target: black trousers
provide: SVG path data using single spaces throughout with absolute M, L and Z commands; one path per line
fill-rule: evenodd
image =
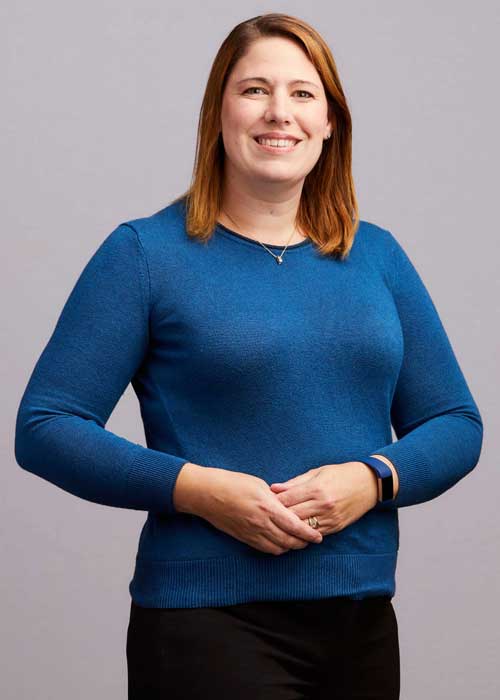
M 126 648 L 128 675 L 128 700 L 173 700 L 215 697 L 242 700 L 350 700 L 398 700 L 400 691 L 400 667 L 398 625 L 390 597 L 381 596 L 359 600 L 337 597 L 313 600 L 252 602 L 220 607 L 188 608 L 145 608 L 131 602 Z

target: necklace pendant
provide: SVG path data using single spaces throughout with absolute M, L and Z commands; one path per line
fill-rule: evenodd
M 277 264 L 282 264 L 282 257 L 280 256 L 276 256 L 276 260 Z

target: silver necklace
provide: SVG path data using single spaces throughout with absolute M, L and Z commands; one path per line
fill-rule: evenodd
M 260 241 L 256 241 L 259 243 L 275 258 L 277 264 L 282 264 L 283 260 L 283 256 L 286 250 L 289 245 L 292 238 L 297 229 L 295 227 L 286 245 L 282 251 L 280 255 L 276 255 L 263 243 Z M 224 210 L 223 211 L 238 229 L 238 226 L 232 217 Z

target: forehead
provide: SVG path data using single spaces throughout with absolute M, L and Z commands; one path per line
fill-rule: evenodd
M 319 76 L 314 66 L 306 55 L 303 49 L 290 39 L 279 37 L 265 37 L 254 40 L 246 52 L 236 63 L 232 72 L 232 79 L 238 81 L 246 77 L 263 76 L 269 79 L 277 79 L 281 78 L 290 80 L 295 79 L 318 81 Z

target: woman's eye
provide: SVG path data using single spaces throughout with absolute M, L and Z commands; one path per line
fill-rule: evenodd
M 254 86 L 246 89 L 243 94 L 245 94 L 249 92 L 251 90 L 264 90 L 264 88 L 255 86 Z M 295 92 L 303 93 L 308 96 L 313 97 L 312 93 L 309 92 L 304 90 L 296 90 Z
M 246 89 L 243 94 L 245 94 L 249 92 L 251 90 L 261 90 L 264 88 L 256 87 L 250 87 Z

